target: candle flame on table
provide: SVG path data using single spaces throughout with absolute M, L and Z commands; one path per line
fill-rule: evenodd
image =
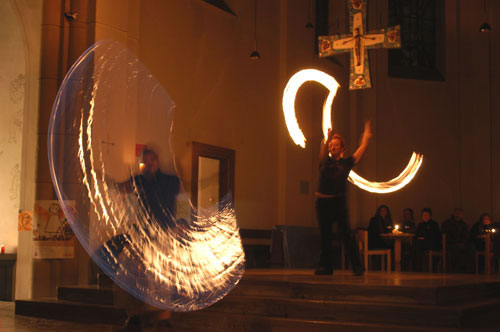
M 326 87 L 330 91 L 323 106 L 323 120 L 322 124 L 323 134 L 326 142 L 328 135 L 328 131 L 331 127 L 331 109 L 335 95 L 339 87 L 338 82 L 331 76 L 321 71 L 314 69 L 305 69 L 298 72 L 291 77 L 286 86 L 283 95 L 282 104 L 286 125 L 290 135 L 295 144 L 305 148 L 306 140 L 298 124 L 295 114 L 295 102 L 297 91 L 305 82 L 312 81 L 319 83 Z M 396 177 L 388 181 L 382 182 L 373 182 L 363 178 L 353 171 L 350 172 L 348 180 L 355 185 L 364 190 L 375 193 L 388 193 L 396 191 L 402 188 L 412 181 L 422 164 L 424 155 L 413 152 L 409 162 L 404 170 Z

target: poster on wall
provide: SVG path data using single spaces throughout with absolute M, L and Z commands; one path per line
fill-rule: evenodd
M 32 225 L 33 211 L 30 211 L 24 210 L 19 212 L 18 219 L 18 231 L 30 231 L 33 229 Z
M 74 258 L 74 235 L 59 203 L 57 200 L 42 200 L 35 203 L 33 231 L 34 240 L 33 253 L 35 259 L 65 259 Z M 75 208 L 75 201 L 65 201 L 65 205 Z

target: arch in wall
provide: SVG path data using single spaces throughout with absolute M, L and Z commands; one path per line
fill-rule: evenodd
M 19 0 L 10 0 L 0 2 L 0 17 L 2 21 L 2 30 L 0 34 L 0 48 L 7 51 L 1 54 L 0 64 L 2 74 L 0 78 L 0 97 L 1 103 L 4 107 L 1 113 L 2 119 L 0 134 L 0 144 L 8 153 L 4 152 L 0 157 L 1 172 L 0 177 L 8 177 L 11 185 L 0 191 L 0 195 L 10 195 L 8 201 L 0 198 L 0 204 L 8 204 L 9 216 L 0 220 L 0 228 L 5 222 L 8 233 L 1 236 L 8 236 L 12 244 L 12 248 L 7 247 L 8 251 L 17 252 L 15 291 L 15 298 L 31 298 L 32 268 L 32 231 L 18 232 L 18 226 L 17 215 L 19 210 L 33 210 L 35 195 L 35 181 L 37 146 L 37 133 L 40 73 L 40 58 L 42 15 L 43 2 L 39 1 Z M 4 162 L 8 155 L 8 163 Z M 6 215 L 4 210 L 1 214 Z
M 0 220 L 0 227 L 2 231 L 0 235 L 0 243 L 5 244 L 7 253 L 16 253 L 18 244 L 17 227 L 17 218 L 20 205 L 21 168 L 25 98 L 26 66 L 24 40 L 17 15 L 14 1 L 1 1 L 0 6 L 0 19 L 2 23 L 2 28 L 0 34 L 0 64 L 1 68 L 0 83 L 0 103 L 2 107 L 0 114 L 0 189 L 0 210 L 3 216 Z

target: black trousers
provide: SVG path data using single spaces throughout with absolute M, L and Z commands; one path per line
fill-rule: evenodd
M 346 199 L 344 196 L 339 197 L 325 198 L 316 198 L 316 210 L 319 226 L 321 242 L 321 247 L 320 266 L 329 269 L 333 269 L 332 229 L 333 223 L 337 223 L 340 237 L 342 240 L 351 262 L 351 267 L 354 269 L 361 267 L 359 249 L 355 242 L 350 230 Z

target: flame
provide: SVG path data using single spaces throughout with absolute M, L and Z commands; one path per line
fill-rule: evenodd
M 331 76 L 321 71 L 314 69 L 306 69 L 298 72 L 291 77 L 285 88 L 283 96 L 282 103 L 286 126 L 293 141 L 298 145 L 305 149 L 306 140 L 299 126 L 295 114 L 295 100 L 298 89 L 307 81 L 314 81 L 320 83 L 330 91 L 323 106 L 323 120 L 322 124 L 323 134 L 326 142 L 328 131 L 331 127 L 331 108 L 334 98 L 339 87 L 338 82 Z M 364 190 L 375 193 L 388 193 L 396 191 L 402 188 L 412 181 L 422 164 L 424 155 L 413 152 L 409 162 L 404 170 L 395 178 L 385 182 L 373 182 L 365 179 L 353 171 L 350 172 L 348 180 L 355 185 Z
M 423 155 L 413 152 L 412 156 L 408 164 L 404 170 L 395 178 L 385 182 L 372 182 L 365 179 L 353 171 L 350 172 L 348 179 L 350 182 L 362 189 L 370 192 L 383 194 L 384 193 L 388 193 L 396 191 L 402 188 L 412 181 L 422 164 L 423 160 Z
M 150 222 L 156 217 L 147 214 L 147 208 L 139 209 L 134 213 L 127 214 L 139 190 L 134 183 L 134 194 L 128 197 L 119 191 L 115 185 L 108 186 L 104 178 L 105 169 L 101 154 L 96 153 L 91 140 L 94 134 L 92 130 L 95 112 L 89 111 L 87 121 L 81 119 L 79 129 L 78 152 L 82 174 L 82 182 L 87 191 L 90 202 L 99 219 L 98 231 L 103 233 L 107 239 L 123 232 L 132 239 L 132 244 L 123 251 L 119 257 L 111 257 L 110 264 L 117 264 L 116 277 L 129 278 L 128 275 L 137 274 L 142 279 L 152 279 L 146 283 L 151 284 L 151 289 L 140 288 L 146 295 L 146 302 L 162 308 L 184 311 L 202 308 L 226 295 L 219 291 L 232 283 L 237 283 L 245 260 L 234 210 L 229 203 L 223 208 L 218 204 L 211 209 L 204 211 L 192 225 L 166 230 L 158 228 L 159 223 Z M 175 303 L 168 303 L 174 289 L 182 295 L 184 301 Z M 138 271 L 131 271 L 128 267 L 133 257 L 143 257 L 138 263 Z M 199 299 L 200 294 L 209 294 L 215 298 L 206 303 Z M 154 289 L 171 289 L 163 294 L 147 295 Z M 97 165 L 101 165 L 102 176 L 98 176 L 96 171 Z M 121 285 L 126 289 L 130 286 L 123 282 Z M 120 284 L 121 279 L 113 279 Z M 108 251 L 113 250 L 105 245 Z M 95 103 L 93 98 L 89 104 Z M 141 225 L 137 229 L 134 225 Z
M 162 107 L 160 112 L 173 112 L 174 106 L 165 110 L 164 105 L 174 105 L 167 93 L 160 88 L 153 76 L 125 49 L 115 42 L 102 41 L 96 44 L 80 57 L 70 70 L 62 83 L 54 104 L 49 125 L 49 167 L 58 198 L 62 204 L 69 191 L 85 194 L 89 200 L 82 199 L 82 210 L 71 213 L 65 212 L 70 224 L 81 243 L 101 268 L 122 288 L 143 301 L 160 308 L 178 311 L 197 310 L 209 306 L 224 297 L 241 279 L 244 269 L 245 258 L 233 205 L 229 199 L 218 202 L 213 207 L 188 215 L 194 219 L 187 220 L 170 215 L 173 226 L 162 227 L 163 222 L 149 212 L 145 200 L 138 199 L 140 187 L 133 182 L 133 193 L 124 193 L 120 186 L 109 179 L 111 165 L 103 155 L 99 142 L 102 142 L 103 128 L 97 124 L 104 124 L 120 115 L 121 108 L 100 97 L 112 92 L 117 95 L 137 94 L 138 81 L 149 98 L 144 103 L 154 100 Z M 64 178 L 58 171 L 66 166 L 59 164 L 59 151 L 63 151 L 67 159 L 76 158 L 80 167 L 64 169 Z M 131 73 L 123 87 L 116 83 L 116 73 Z M 76 90 L 84 104 L 60 102 L 73 95 Z M 115 249 L 112 240 L 120 237 L 124 240 L 120 251 Z M 75 140 L 66 140 L 59 134 L 61 130 L 66 133 L 76 134 Z M 76 173 L 81 183 L 63 182 L 74 174 L 70 172 Z M 187 197 L 183 188 L 177 197 Z M 192 205 L 187 198 L 185 204 L 191 211 Z M 169 121 L 165 127 L 173 130 Z M 135 177 L 131 168 L 131 180 Z
M 330 91 L 323 106 L 323 125 L 322 127 L 325 141 L 328 135 L 328 131 L 331 127 L 331 112 L 330 112 L 333 101 L 339 86 L 338 82 L 331 76 L 321 71 L 314 69 L 306 69 L 298 72 L 291 77 L 284 91 L 282 103 L 286 124 L 290 135 L 295 143 L 305 149 L 305 144 L 306 140 L 302 132 L 299 127 L 295 114 L 295 100 L 298 89 L 307 81 L 314 81 L 319 83 L 326 87 Z

